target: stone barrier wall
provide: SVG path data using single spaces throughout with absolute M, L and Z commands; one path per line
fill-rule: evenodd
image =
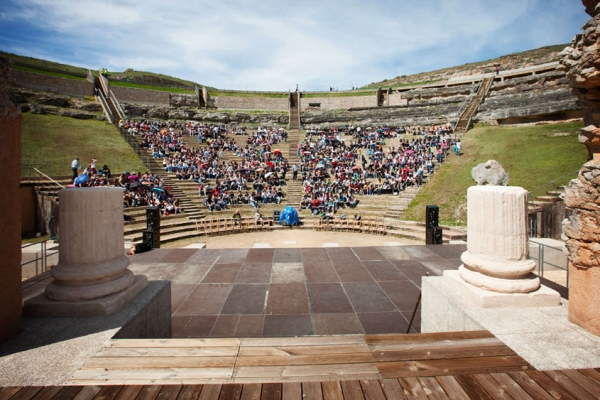
M 12 68 L 11 73 L 17 85 L 33 90 L 57 93 L 71 96 L 80 97 L 93 96 L 93 85 L 85 80 L 64 78 L 24 71 Z
M 407 105 L 409 101 L 405 98 L 403 98 L 402 94 L 390 94 L 389 97 L 389 106 L 400 106 Z
M 320 104 L 319 109 L 324 110 L 339 110 L 353 108 L 378 107 L 376 95 L 370 95 L 368 96 L 359 96 L 337 97 L 301 97 L 300 104 L 301 111 L 304 111 L 308 109 L 315 109 L 309 105 L 311 104 Z
M 163 91 L 117 86 L 111 85 L 110 89 L 120 102 L 131 102 L 136 103 L 169 106 L 171 95 L 169 92 Z
M 289 108 L 289 100 L 287 96 L 283 98 L 257 97 L 222 96 L 214 96 L 214 103 L 217 108 L 228 109 L 251 110 L 272 110 L 287 111 Z

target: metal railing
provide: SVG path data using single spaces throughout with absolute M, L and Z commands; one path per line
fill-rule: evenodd
M 20 263 L 22 268 L 30 264 L 35 263 L 35 276 L 47 272 L 49 264 L 48 262 L 48 258 L 57 254 L 58 250 L 48 252 L 48 245 L 47 247 L 48 238 L 40 241 L 23 245 L 21 246 L 22 254 L 35 254 L 34 258 L 28 261 Z M 39 246 L 39 251 L 34 253 L 28 252 L 23 253 L 23 250 L 34 246 Z
M 126 115 L 120 104 L 117 99 L 112 90 L 110 90 L 109 93 L 109 98 L 111 101 L 120 119 L 124 120 L 126 119 Z
M 475 89 L 463 102 L 463 103 L 459 109 L 458 114 L 457 112 L 458 117 L 456 121 L 453 126 L 452 131 L 454 132 L 460 121 L 463 115 L 467 109 L 471 102 L 474 97 L 476 96 L 480 89 L 483 83 L 483 80 L 481 80 Z
M 104 95 L 101 90 L 95 89 L 95 97 L 97 101 L 101 104 L 102 108 L 107 119 L 110 123 L 113 123 L 114 119 L 114 117 L 112 113 Z
M 542 195 L 546 193 L 551 187 L 553 191 L 557 191 L 562 186 L 568 184 L 568 182 L 579 174 L 579 170 L 573 171 L 558 177 L 548 183 L 534 189 L 528 192 L 529 201 L 530 201 L 541 194 L 535 194 L 540 191 L 544 191 Z
M 530 258 L 536 262 L 537 266 L 537 275 L 544 278 L 544 273 L 550 269 L 555 270 L 565 271 L 566 275 L 566 282 L 565 287 L 568 287 L 569 281 L 569 270 L 570 260 L 561 247 L 553 246 L 529 239 Z M 532 245 L 538 246 L 537 255 L 531 251 Z

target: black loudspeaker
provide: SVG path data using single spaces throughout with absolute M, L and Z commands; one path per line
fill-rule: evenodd
M 148 229 L 143 231 L 143 242 L 148 244 L 153 248 L 160 248 L 160 232 L 161 231 Z
M 281 212 L 282 211 L 276 210 L 273 213 L 273 221 L 276 223 L 278 223 L 280 218 Z
M 435 205 L 427 205 L 426 208 L 426 228 L 433 228 L 438 226 L 439 207 Z
M 160 229 L 160 209 L 157 207 L 147 207 L 146 211 L 147 223 L 147 229 L 150 230 L 159 231 Z
M 443 244 L 443 233 L 442 228 L 436 227 L 432 227 L 434 228 L 426 228 L 426 244 L 429 245 Z

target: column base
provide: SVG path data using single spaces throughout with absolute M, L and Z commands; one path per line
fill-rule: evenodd
M 48 298 L 43 293 L 26 301 L 23 307 L 23 314 L 28 316 L 41 317 L 83 317 L 105 315 L 112 314 L 120 310 L 123 306 L 129 302 L 148 285 L 148 278 L 144 275 L 136 275 L 133 284 L 124 290 L 110 295 L 95 299 L 73 302 L 55 301 Z
M 560 305 L 561 298 L 559 293 L 549 288 L 542 285 L 537 290 L 527 293 L 503 293 L 490 291 L 477 287 L 466 282 L 462 279 L 458 271 L 454 270 L 448 270 L 443 272 L 443 281 L 454 290 L 481 308 L 496 308 L 505 307 L 509 308 L 522 307 L 536 307 L 555 306 Z

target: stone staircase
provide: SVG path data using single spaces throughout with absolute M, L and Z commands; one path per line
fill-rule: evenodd
M 459 118 L 459 120 L 456 125 L 454 131 L 457 134 L 462 134 L 466 132 L 469 128 L 470 123 L 472 118 L 480 104 L 482 103 L 483 99 L 488 93 L 494 80 L 493 76 L 489 76 L 484 78 L 481 84 L 477 93 L 471 100 Z
M 288 133 L 288 142 L 289 148 L 287 158 L 288 160 L 289 170 L 286 176 L 286 182 L 287 186 L 286 191 L 286 204 L 293 207 L 297 210 L 299 210 L 302 197 L 304 194 L 300 171 L 298 174 L 300 178 L 296 181 L 292 180 L 292 167 L 294 164 L 300 167 L 300 159 L 297 155 L 297 146 L 300 140 L 300 133 L 298 129 L 291 129 Z

